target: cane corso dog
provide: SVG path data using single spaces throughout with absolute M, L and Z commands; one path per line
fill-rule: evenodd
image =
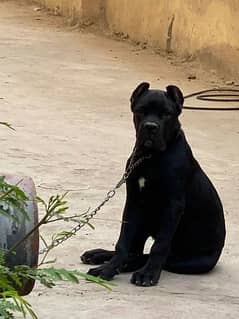
M 131 98 L 131 106 L 136 133 L 135 151 L 127 163 L 126 168 L 134 162 L 141 158 L 147 157 L 142 163 L 133 170 L 126 181 L 127 195 L 120 235 L 114 251 L 109 251 L 102 249 L 96 249 L 85 252 L 81 257 L 84 263 L 93 265 L 102 264 L 101 266 L 89 270 L 89 274 L 109 280 L 121 272 L 134 271 L 130 282 L 139 286 L 152 286 L 158 283 L 162 269 L 172 272 L 183 274 L 200 274 L 208 272 L 214 268 L 221 254 L 225 239 L 225 224 L 222 204 L 214 187 L 194 157 L 183 132 L 178 118 L 182 110 L 184 100 L 183 95 L 178 87 L 171 85 L 167 87 L 165 91 L 149 89 L 149 83 L 141 83 L 133 92 Z M 148 255 L 144 253 L 145 242 L 150 236 L 155 240 Z

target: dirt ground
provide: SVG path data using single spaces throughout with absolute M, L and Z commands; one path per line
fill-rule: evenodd
M 1 171 L 32 176 L 40 196 L 47 199 L 49 195 L 71 190 L 68 198 L 72 212 L 84 212 L 89 206 L 93 207 L 101 201 L 110 187 L 114 186 L 121 176 L 125 163 L 134 143 L 134 133 L 129 106 L 129 97 L 133 88 L 141 81 L 150 81 L 153 87 L 163 88 L 168 84 L 177 84 L 186 93 L 222 84 L 222 79 L 218 79 L 214 70 L 203 71 L 195 62 L 187 63 L 179 59 L 161 57 L 137 46 L 81 31 L 67 28 L 60 17 L 49 17 L 43 12 L 34 10 L 34 6 L 23 6 L 21 1 L 0 1 L 0 89 L 1 121 L 8 121 L 14 125 L 16 133 L 2 127 L 0 138 L 2 153 L 0 159 Z M 221 318 L 239 318 L 239 276 L 238 272 L 239 254 L 239 206 L 238 202 L 239 180 L 239 142 L 239 112 L 185 111 L 180 118 L 195 155 L 218 189 L 224 205 L 227 225 L 227 239 L 223 255 L 214 272 L 201 276 L 185 276 L 163 272 L 159 285 L 151 288 L 140 288 L 129 284 L 130 274 L 119 275 L 115 280 L 116 285 L 111 292 L 83 280 L 80 285 L 60 284 L 52 290 L 37 286 L 28 298 L 41 319 L 70 318 L 158 319 Z M 52 257 L 57 257 L 57 266 L 87 271 L 88 267 L 80 263 L 80 256 L 84 250 L 99 247 L 112 249 L 118 236 L 125 193 L 124 186 L 112 201 L 93 219 L 94 231 L 87 227 L 52 253 Z M 41 230 L 46 237 L 62 228 L 67 229 L 70 225 L 56 225 L 52 224 Z M 189 81 L 187 77 L 192 73 L 197 75 L 197 80 Z

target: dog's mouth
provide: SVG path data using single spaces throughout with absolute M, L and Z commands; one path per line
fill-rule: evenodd
M 150 149 L 153 148 L 153 144 L 154 144 L 152 140 L 146 140 L 143 144 L 146 149 Z
M 164 138 L 159 134 L 157 134 L 153 132 L 145 132 L 145 130 L 140 130 L 136 132 L 137 145 L 138 149 L 141 149 L 141 151 L 150 152 L 161 152 L 166 150 L 166 142 Z
M 141 143 L 141 144 L 145 150 L 150 151 L 159 151 L 161 152 L 166 150 L 166 144 L 162 142 L 157 142 L 152 139 L 147 139 Z

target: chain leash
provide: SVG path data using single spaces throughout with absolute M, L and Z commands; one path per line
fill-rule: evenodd
M 79 222 L 78 225 L 71 229 L 72 230 L 60 238 L 56 239 L 52 241 L 51 245 L 48 246 L 40 250 L 39 253 L 40 255 L 45 253 L 52 249 L 53 248 L 55 248 L 67 240 L 72 237 L 85 225 L 97 214 L 106 203 L 114 197 L 117 191 L 126 181 L 134 170 L 143 162 L 147 159 L 151 158 L 150 154 L 144 156 L 140 158 L 134 162 L 135 150 L 136 149 L 134 149 L 129 166 L 126 170 L 119 182 L 116 185 L 116 186 L 108 191 L 105 198 L 104 199 L 96 208 L 89 212 L 85 213 L 82 217 L 83 217 L 82 221 Z

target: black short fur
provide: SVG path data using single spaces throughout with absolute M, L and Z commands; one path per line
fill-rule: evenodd
M 178 117 L 181 112 L 183 104 L 183 94 L 177 86 L 168 86 L 166 91 L 149 90 L 149 83 L 141 83 L 135 90 L 131 97 L 131 107 L 134 117 L 134 123 L 136 131 L 136 152 L 134 156 L 134 161 L 147 154 L 151 155 L 150 159 L 145 160 L 129 177 L 127 181 L 127 195 L 120 236 L 115 248 L 115 252 L 98 249 L 85 252 L 81 258 L 84 263 L 93 264 L 104 264 L 99 267 L 90 269 L 88 273 L 107 279 L 112 279 L 114 275 L 124 271 L 135 271 L 132 276 L 131 283 L 142 286 L 149 286 L 157 284 L 162 269 L 178 273 L 193 274 L 205 273 L 213 269 L 219 259 L 224 245 L 225 235 L 225 224 L 222 204 L 214 187 L 194 157 L 183 132 Z M 154 242 L 148 255 L 143 254 L 145 242 L 150 236 L 154 238 Z M 129 158 L 127 165 L 131 162 Z

